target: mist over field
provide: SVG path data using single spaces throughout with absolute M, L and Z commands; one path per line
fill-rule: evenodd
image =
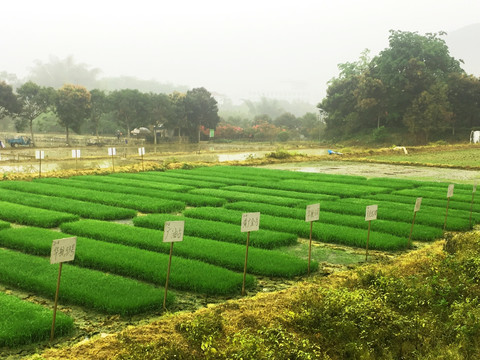
M 219 105 L 230 100 L 237 104 L 245 99 L 258 100 L 263 97 L 289 101 L 301 101 L 316 105 L 325 95 L 328 81 L 338 74 L 337 64 L 357 60 L 364 49 L 370 49 L 373 56 L 388 46 L 389 30 L 414 31 L 421 33 L 447 31 L 446 39 L 453 57 L 464 59 L 464 69 L 469 73 L 480 75 L 479 51 L 475 41 L 480 33 L 478 19 L 480 2 L 467 0 L 454 2 L 448 1 L 376 1 L 359 2 L 348 0 L 334 2 L 323 2 L 304 0 L 293 3 L 286 1 L 246 1 L 241 4 L 233 4 L 210 0 L 200 3 L 189 1 L 167 5 L 141 0 L 134 3 L 123 1 L 84 1 L 78 6 L 56 0 L 41 1 L 22 0 L 3 5 L 4 18 L 0 26 L 3 36 L 1 41 L 0 76 L 11 84 L 30 79 L 44 86 L 61 86 L 66 81 L 83 85 L 90 89 L 96 87 L 107 90 L 127 88 L 166 93 L 176 90 L 183 91 L 195 87 L 205 87 L 220 100 Z M 75 70 L 76 76 L 65 78 L 65 74 L 50 74 L 52 79 L 41 78 L 35 71 L 53 62 L 68 60 L 74 65 L 84 65 Z M 29 26 L 20 26 L 20 20 Z

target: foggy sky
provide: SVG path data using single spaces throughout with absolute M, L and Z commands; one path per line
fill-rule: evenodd
M 72 54 L 75 61 L 103 70 L 99 77 L 119 76 L 124 75 L 195 87 L 203 86 L 211 92 L 223 94 L 237 101 L 243 98 L 255 99 L 261 96 L 290 100 L 302 99 L 316 104 L 324 97 L 328 80 L 338 75 L 337 64 L 357 60 L 361 52 L 368 47 L 373 56 L 388 46 L 388 30 L 416 31 L 420 33 L 444 31 L 450 32 L 479 22 L 480 0 L 330 0 L 298 0 L 294 1 L 272 0 L 249 0 L 235 1 L 221 0 L 183 1 L 162 0 L 154 1 L 84 0 L 77 2 L 61 0 L 17 0 L 0 3 L 0 70 L 15 74 L 22 79 L 36 59 L 46 63 L 52 55 L 62 59 Z M 468 61 L 464 67 L 468 72 Z

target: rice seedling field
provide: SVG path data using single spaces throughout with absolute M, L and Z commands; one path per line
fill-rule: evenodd
M 54 297 L 58 265 L 48 263 L 53 240 L 77 236 L 75 259 L 64 266 L 59 302 L 106 314 L 118 314 L 122 316 L 162 311 L 171 244 L 163 242 L 165 221 L 184 221 L 183 241 L 174 243 L 167 299 L 167 309 L 186 293 L 201 296 L 235 297 L 240 295 L 243 283 L 247 234 L 241 231 L 242 213 L 260 212 L 259 230 L 251 232 L 245 283 L 246 290 L 254 294 L 259 277 L 272 277 L 278 279 L 293 279 L 308 275 L 308 253 L 299 254 L 298 249 L 310 235 L 310 225 L 305 219 L 306 205 L 320 203 L 319 220 L 312 223 L 312 240 L 316 243 L 334 243 L 360 250 L 365 248 L 368 238 L 370 249 L 391 252 L 408 250 L 410 234 L 413 241 L 428 242 L 442 237 L 444 224 L 449 231 L 466 231 L 480 220 L 480 206 L 472 202 L 473 188 L 465 184 L 456 186 L 454 195 L 449 202 L 448 218 L 445 222 L 448 183 L 425 182 L 408 180 L 295 172 L 244 167 L 216 166 L 161 172 L 123 173 L 94 176 L 75 176 L 67 179 L 42 178 L 31 181 L 2 181 L 0 187 L 0 285 L 31 292 L 49 299 Z M 0 317 L 0 346 L 12 346 L 46 339 L 45 318 L 51 317 L 51 310 L 31 304 L 14 297 L 0 294 L 0 316 L 5 309 L 17 309 L 17 313 L 29 311 L 30 319 L 4 315 Z M 73 320 L 61 313 L 58 334 L 68 334 L 72 328 Z M 371 231 L 364 218 L 367 205 L 378 205 L 377 219 L 371 222 Z M 416 197 L 422 197 L 423 201 L 412 231 L 413 211 Z M 311 271 L 321 270 L 322 265 L 313 258 L 310 267 Z

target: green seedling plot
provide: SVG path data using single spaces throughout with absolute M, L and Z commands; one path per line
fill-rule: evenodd
M 337 196 L 341 198 L 352 197 L 358 197 L 364 195 L 390 192 L 390 189 L 379 187 L 330 182 L 308 181 L 300 180 L 285 180 L 277 182 L 265 181 L 256 183 L 256 186 L 273 189 L 293 191 L 316 194 Z
M 42 341 L 49 339 L 52 319 L 52 311 L 39 305 L 24 301 L 14 296 L 5 294 L 0 291 L 0 347 L 10 347 Z M 66 335 L 72 332 L 74 326 L 73 319 L 62 313 L 57 313 L 56 322 L 56 333 L 61 336 Z
M 241 192 L 237 191 L 232 191 L 220 189 L 197 189 L 189 191 L 191 194 L 204 195 L 210 195 L 216 197 L 223 198 L 230 202 L 237 201 L 246 201 L 266 203 L 283 206 L 295 206 L 306 203 L 306 200 L 301 200 L 293 198 L 287 198 L 278 196 L 262 195 L 258 194 Z
M 68 303 L 78 305 L 106 313 L 125 315 L 136 314 L 151 310 L 161 310 L 164 293 L 163 289 L 131 279 L 107 273 L 75 266 L 64 264 L 62 274 L 61 291 L 59 295 L 59 303 Z M 19 252 L 0 248 L 0 283 L 27 291 L 31 291 L 49 298 L 54 299 L 58 269 L 58 265 L 51 265 L 48 258 L 24 254 Z M 172 295 L 168 301 L 172 303 L 174 299 Z
M 108 223 L 91 220 L 82 220 L 78 222 L 66 223 L 61 226 L 62 231 L 70 234 L 115 243 L 126 245 L 167 254 L 169 250 L 169 244 L 161 242 L 163 235 L 162 231 L 113 223 Z M 243 271 L 245 247 L 246 246 L 188 236 L 184 236 L 184 240 L 176 244 L 174 252 L 176 256 L 198 260 L 236 271 Z M 278 251 L 261 249 L 251 247 L 249 251 L 248 273 L 259 275 L 290 278 L 296 276 L 305 274 L 307 270 L 307 262 L 303 260 Z M 316 269 L 319 264 L 312 262 L 311 268 Z
M 416 194 L 423 194 L 418 196 L 422 196 L 429 199 L 443 201 L 443 205 L 444 209 L 447 199 L 447 186 L 443 188 L 422 187 L 412 190 L 402 190 L 394 192 L 393 194 L 396 195 L 412 196 L 413 197 L 417 196 Z M 472 195 L 472 188 L 468 191 L 462 190 L 458 190 L 455 186 L 454 194 L 451 198 L 449 204 L 449 208 L 452 209 L 465 210 L 469 212 L 471 203 Z M 473 208 L 473 212 L 480 212 L 480 203 L 474 203 Z
M 391 204 L 396 203 L 401 203 L 408 204 L 412 205 L 412 201 L 416 198 L 411 195 L 401 195 L 394 193 L 396 194 L 379 194 L 365 197 L 373 200 L 386 201 L 390 202 Z M 461 217 L 469 217 L 469 213 L 471 204 L 471 194 L 470 197 L 470 202 L 463 203 L 458 201 L 454 201 L 455 194 L 450 200 L 449 207 L 449 215 L 456 214 Z M 445 212 L 447 200 L 446 197 L 442 199 L 434 199 L 427 197 L 422 197 L 422 207 L 430 207 L 443 209 Z M 480 214 L 478 205 L 474 204 L 472 217 L 476 222 L 480 221 Z
M 36 208 L 28 206 L 11 203 L 10 202 L 0 201 L 0 219 L 10 222 L 25 225 L 37 226 L 41 227 L 50 228 L 59 226 L 61 223 L 78 220 L 80 218 L 76 215 L 55 211 Z
M 11 228 L 9 227 L 11 226 L 10 222 L 8 222 L 0 220 L 0 230 L 3 229 Z
M 240 231 L 240 218 L 237 225 L 213 221 L 200 220 L 164 214 L 152 214 L 145 216 L 137 217 L 133 219 L 135 226 L 157 229 L 163 229 L 165 221 L 185 220 L 185 235 L 196 236 L 203 238 L 240 244 L 245 244 L 245 236 Z M 269 249 L 292 245 L 297 242 L 297 237 L 291 233 L 284 233 L 275 231 L 263 230 L 258 230 L 252 238 L 250 244 L 254 247 Z
M 382 178 L 372 178 L 368 179 L 366 185 L 382 187 L 394 189 L 398 190 L 415 188 L 423 185 L 423 182 L 419 181 L 405 179 L 401 179 L 389 178 L 384 177 Z
M 0 189 L 0 200 L 23 205 L 74 214 L 81 217 L 102 220 L 114 220 L 132 218 L 136 215 L 136 211 L 132 209 L 128 209 L 100 204 L 96 204 L 89 202 L 77 200 L 36 194 L 4 189 Z
M 266 204 L 245 202 L 238 202 L 225 205 L 225 208 L 236 210 L 260 212 L 264 215 L 270 215 L 274 217 L 285 218 L 290 218 L 304 221 L 305 217 L 305 209 L 296 208 L 296 209 Z M 326 211 L 322 209 L 320 213 L 320 219 L 316 222 L 323 223 L 365 229 L 365 218 L 364 214 L 360 216 L 344 214 L 340 215 L 337 213 Z M 408 238 L 410 233 L 411 226 L 411 222 L 402 222 L 383 220 L 376 220 L 374 230 L 378 232 L 394 235 L 399 237 Z M 442 229 L 423 225 L 416 225 L 413 231 L 412 239 L 422 241 L 430 241 L 441 237 L 443 233 Z
M 157 190 L 155 191 L 148 192 L 143 188 L 139 188 L 135 186 L 129 185 L 107 184 L 107 183 L 91 181 L 81 181 L 69 179 L 49 178 L 43 178 L 35 180 L 37 182 L 72 187 L 79 189 L 87 189 L 97 191 L 113 193 L 118 194 L 122 194 L 135 195 L 146 196 L 158 198 L 165 198 L 161 195 L 157 195 Z M 184 188 L 180 191 L 186 191 Z
M 174 178 L 186 179 L 203 181 L 207 182 L 211 182 L 213 181 L 217 183 L 221 182 L 224 186 L 231 185 L 245 185 L 247 182 L 244 180 L 239 179 L 230 177 L 218 177 L 214 175 L 210 174 L 211 175 L 205 174 L 196 174 L 190 170 L 185 170 L 179 169 L 177 170 L 168 171 L 164 176 L 168 176 Z
M 405 222 L 412 218 L 413 214 L 413 209 L 415 198 L 412 197 L 412 204 L 384 202 L 375 200 L 375 203 L 379 205 L 379 210 L 378 219 L 391 220 L 401 222 Z M 331 212 L 336 212 L 342 214 L 351 214 L 361 216 L 365 213 L 365 207 L 372 204 L 372 200 L 368 199 L 349 198 L 347 199 L 341 199 L 337 201 L 322 203 L 322 209 Z M 418 212 L 416 219 L 416 224 L 420 224 L 435 227 L 443 228 L 445 213 L 445 209 L 435 208 L 430 208 L 428 212 L 422 210 Z M 468 217 L 464 218 L 449 216 L 448 220 L 447 229 L 454 231 L 464 231 L 470 228 Z
M 72 264 L 97 270 L 106 271 L 144 281 L 158 285 L 165 284 L 168 255 L 112 243 L 84 238 L 78 238 L 74 263 Z M 174 256 L 172 260 L 173 265 L 170 275 L 171 287 L 181 290 L 185 290 L 204 294 L 217 295 L 233 294 L 238 293 L 242 283 L 242 275 L 232 271 L 195 260 L 190 260 Z M 30 228 L 0 230 L 0 245 L 9 248 L 36 255 L 49 256 L 52 240 L 68 237 L 68 235 L 46 229 Z M 249 288 L 254 284 L 254 278 L 250 276 L 248 280 Z
M 135 193 L 140 193 L 145 195 L 152 196 L 163 199 L 175 200 L 183 202 L 187 205 L 192 206 L 222 206 L 226 201 L 225 199 L 206 196 L 194 195 L 186 192 L 186 190 L 192 189 L 192 187 L 180 186 L 181 190 L 175 191 L 168 188 L 162 189 L 162 184 L 156 182 L 117 178 L 106 176 L 99 177 L 91 176 L 79 176 L 71 179 L 80 180 L 75 182 L 75 186 L 82 188 L 100 189 L 99 184 L 110 187 L 110 184 L 115 185 L 126 191 L 123 192 L 128 193 L 130 189 L 134 189 Z M 163 184 L 164 185 L 173 185 L 171 184 Z
M 134 178 L 128 179 L 120 178 L 112 176 L 107 175 L 103 176 L 93 175 L 82 175 L 80 176 L 74 176 L 70 178 L 72 180 L 89 181 L 112 184 L 117 185 L 126 185 L 134 187 L 141 188 L 153 189 L 163 191 L 177 191 L 181 192 L 188 191 L 194 188 L 191 186 L 182 185 L 143 180 Z
M 248 180 L 250 185 L 254 181 L 262 181 L 268 178 L 278 180 L 305 180 L 325 182 L 329 182 L 333 181 L 337 183 L 365 184 L 366 178 L 361 176 L 340 175 L 317 173 L 298 172 L 272 169 L 255 168 L 228 166 L 217 166 L 213 167 L 203 167 L 187 170 L 196 173 L 203 173 L 208 176 L 217 177 L 233 177 Z
M 44 183 L 36 182 L 12 181 L 0 182 L 0 188 L 4 188 L 9 189 L 38 194 L 54 196 L 80 200 L 96 203 L 123 207 L 149 213 L 159 212 L 163 212 L 167 213 L 181 210 L 185 207 L 184 203 L 170 200 L 154 199 L 150 197 L 130 194 L 110 193 L 103 191 L 98 191 Z
M 347 244 L 347 245 L 363 247 L 367 236 L 364 218 L 363 220 L 363 229 L 355 228 L 333 224 L 314 222 L 313 227 L 312 239 L 326 242 Z M 261 219 L 262 228 L 267 229 L 292 233 L 300 237 L 309 238 L 309 227 L 304 220 L 273 216 L 262 214 Z M 214 208 L 200 208 L 198 209 L 190 209 L 183 212 L 185 216 L 199 219 L 214 220 L 232 223 L 238 223 L 242 215 L 242 211 L 229 210 Z M 370 247 L 383 250 L 398 250 L 406 247 L 406 238 L 402 238 L 388 234 L 372 231 Z M 406 224 L 406 230 L 410 230 L 408 224 Z M 359 233 L 366 233 L 363 238 Z
M 218 166 L 165 172 L 117 173 L 105 176 L 76 176 L 70 179 L 38 179 L 32 182 L 0 181 L 0 234 L 0 283 L 54 299 L 59 265 L 50 265 L 49 256 L 53 240 L 77 235 L 75 260 L 64 265 L 59 302 L 66 304 L 74 304 L 105 313 L 127 315 L 162 309 L 169 256 L 170 244 L 162 242 L 165 221 L 185 221 L 183 241 L 175 244 L 168 287 L 182 291 L 221 296 L 239 294 L 243 284 L 247 234 L 240 232 L 242 213 L 260 212 L 260 229 L 251 234 L 247 268 L 246 286 L 252 288 L 256 281 L 254 275 L 290 278 L 308 273 L 308 261 L 275 249 L 296 245 L 298 237 L 309 238 L 311 224 L 313 240 L 366 248 L 367 238 L 366 205 L 378 204 L 378 219 L 371 223 L 368 248 L 388 251 L 405 249 L 408 244 L 416 196 L 423 198 L 421 210 L 417 213 L 412 236 L 413 240 L 428 241 L 441 237 L 445 216 L 447 184 L 382 178 L 368 179 L 355 176 L 294 172 L 243 167 Z M 24 303 L 0 296 L 0 343 L 9 346 L 47 338 L 52 314 L 37 316 L 36 310 L 23 310 Z M 469 219 L 472 185 L 456 186 L 450 205 L 447 230 L 465 230 L 470 228 Z M 320 219 L 311 223 L 305 222 L 306 204 L 321 203 Z M 57 334 L 71 331 L 71 320 L 60 315 L 57 324 Z M 133 218 L 134 226 L 104 221 Z M 480 206 L 474 204 L 473 220 L 480 221 Z M 27 323 L 12 313 L 24 314 L 28 311 L 30 315 Z M 10 222 L 35 226 L 10 228 Z M 44 229 L 60 226 L 62 232 Z M 173 303 L 174 297 L 169 293 L 167 304 Z M 135 216 L 138 212 L 151 213 L 145 216 Z M 318 269 L 318 264 L 312 261 L 311 268 Z M 172 215 L 182 211 L 184 216 Z M 186 210 L 185 204 L 195 207 Z
M 289 191 L 270 189 L 251 186 L 228 186 L 221 189 L 230 191 L 239 192 L 272 196 L 298 199 L 302 201 L 308 200 L 310 202 L 320 202 L 326 200 L 335 200 L 340 198 L 336 196 L 317 194 L 315 195 L 293 191 Z
M 133 174 L 125 173 L 120 173 L 110 174 L 109 176 L 118 178 L 137 179 L 156 182 L 160 183 L 164 183 L 179 184 L 193 187 L 194 188 L 210 188 L 214 189 L 223 187 L 226 184 L 213 180 L 210 182 L 191 179 L 180 179 L 176 177 L 169 176 L 168 173 L 162 172 L 146 172 L 144 173 L 137 173 Z

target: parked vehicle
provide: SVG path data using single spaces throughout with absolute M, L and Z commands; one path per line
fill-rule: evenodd
M 24 146 L 33 146 L 33 144 L 30 138 L 25 136 L 21 136 L 14 138 L 6 139 L 6 141 L 11 147 Z

